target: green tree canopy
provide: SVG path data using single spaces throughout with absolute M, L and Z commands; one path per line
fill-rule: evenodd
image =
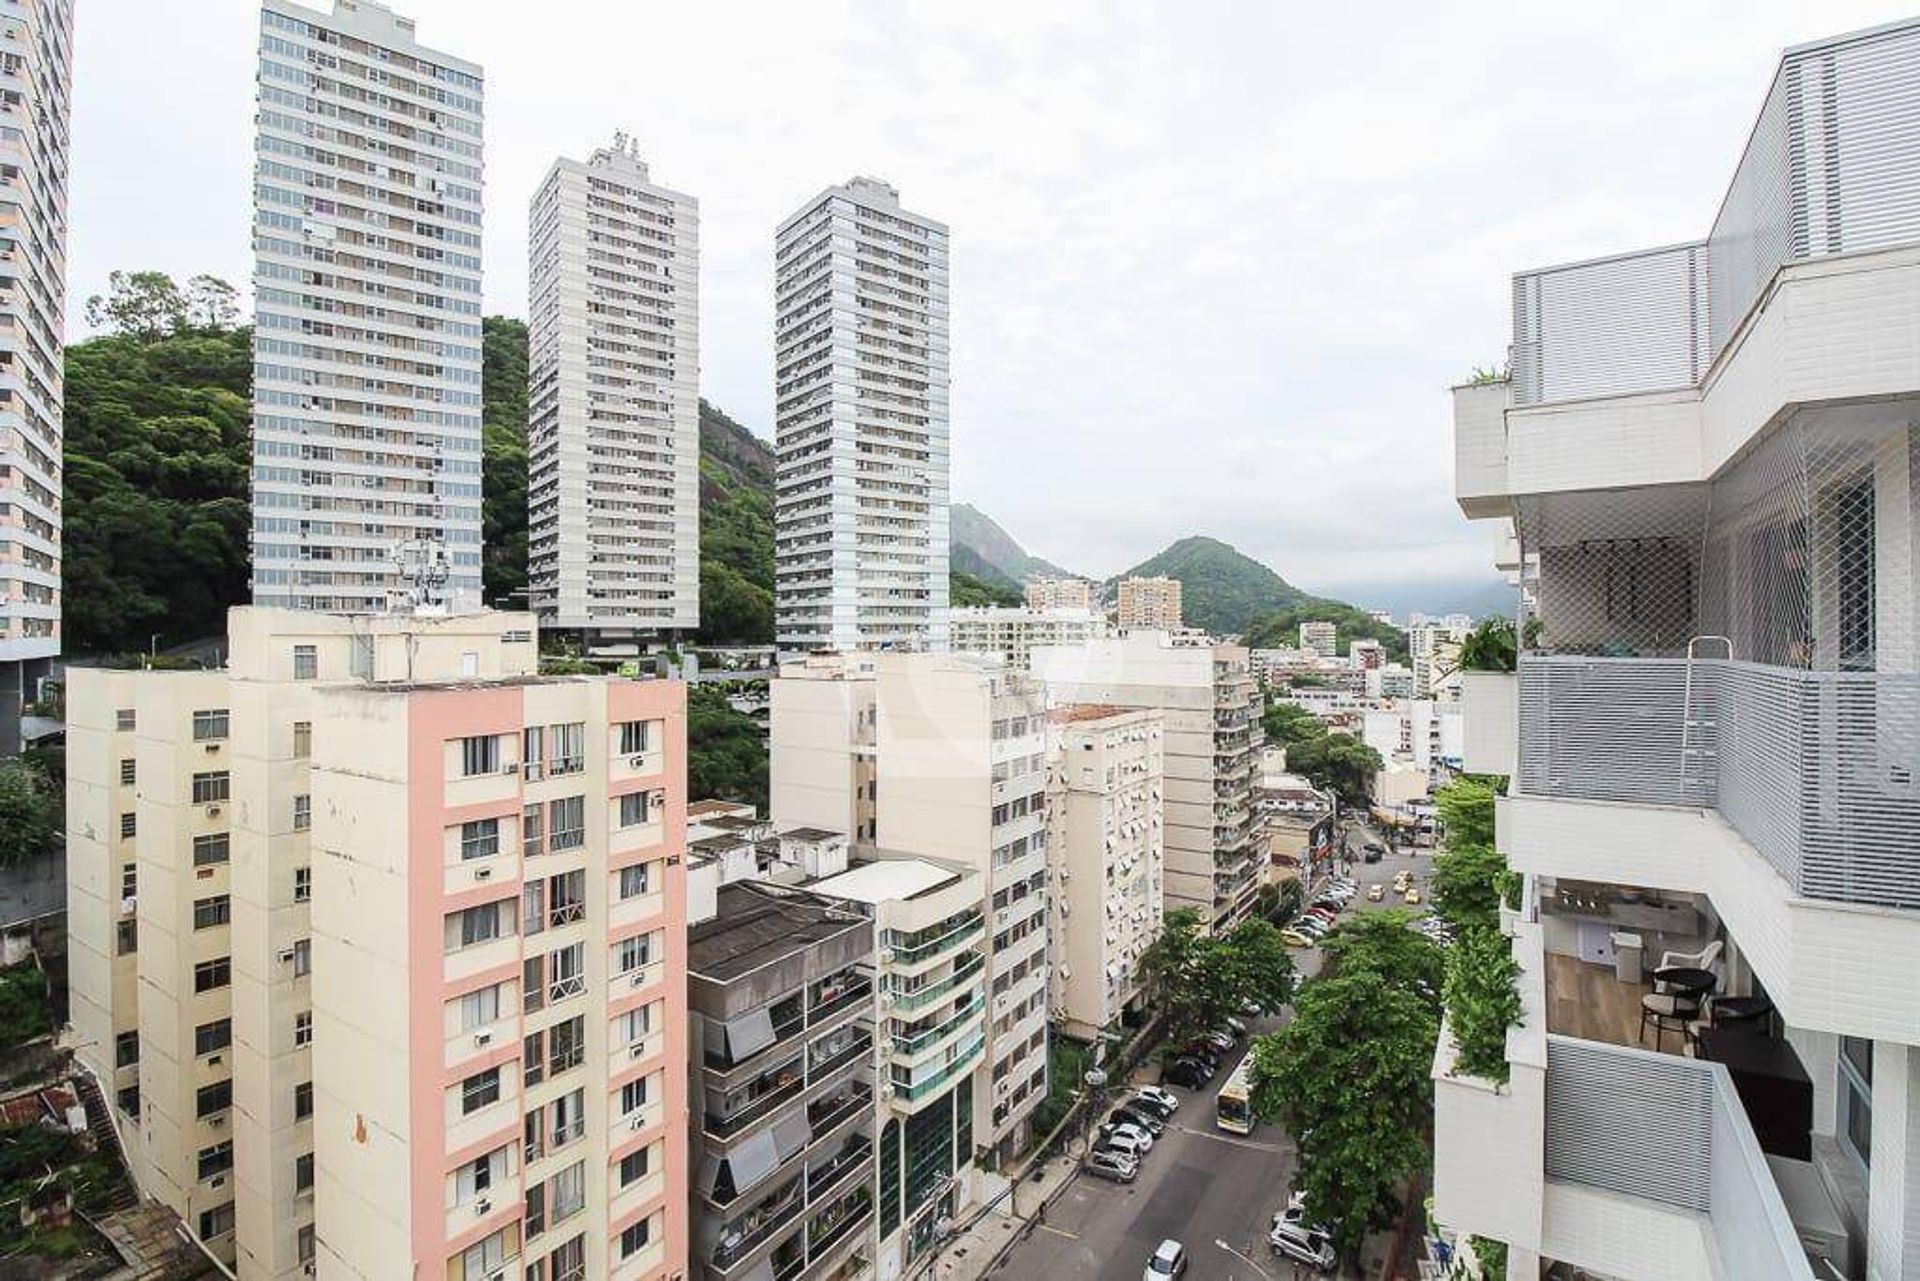
M 527 505 L 529 459 L 527 429 L 528 383 L 528 336 L 525 321 L 498 315 L 483 318 L 482 353 L 482 537 L 483 598 L 491 605 L 526 609 L 528 512 Z
M 1434 793 L 1434 799 L 1445 828 L 1447 842 L 1451 845 L 1490 845 L 1494 844 L 1496 798 L 1504 789 L 1505 779 L 1462 774 Z
M 1303 775 L 1318 788 L 1335 790 L 1343 804 L 1356 807 L 1364 806 L 1371 794 L 1374 776 L 1384 765 L 1377 750 L 1346 733 L 1330 732 L 1287 746 L 1287 762 L 1289 770 Z
M 722 686 L 694 685 L 688 690 L 689 797 L 693 799 L 721 799 L 755 805 L 763 815 L 767 810 L 769 791 L 768 752 L 761 728 L 751 717 L 729 706 Z
M 1505 1083 L 1510 1075 L 1505 1043 L 1508 1029 L 1522 1021 L 1522 1003 L 1516 986 L 1520 968 L 1512 953 L 1511 941 L 1497 929 L 1481 923 L 1463 930 L 1447 953 L 1445 1000 L 1449 1027 L 1457 1047 L 1456 1068 L 1466 1074 Z
M 55 850 L 60 842 L 64 816 L 62 800 L 58 786 L 32 758 L 18 756 L 0 761 L 0 866 L 23 862 Z
M 1017 606 L 1024 603 L 1024 593 L 990 582 L 981 577 L 959 570 L 951 570 L 950 575 L 950 605 L 956 608 L 983 606 Z
M 1294 974 L 1291 957 L 1272 923 L 1257 919 L 1245 921 L 1223 936 L 1205 934 L 1197 908 L 1181 908 L 1165 915 L 1162 932 L 1141 956 L 1139 968 L 1167 1022 L 1169 1039 L 1179 1044 L 1219 1026 L 1250 1002 L 1269 1010 L 1279 1010 L 1292 998 Z

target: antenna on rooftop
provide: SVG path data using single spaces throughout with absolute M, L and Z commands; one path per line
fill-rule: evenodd
M 395 608 L 413 613 L 436 613 L 445 611 L 445 589 L 451 575 L 450 566 L 442 543 L 432 539 L 413 539 L 398 544 L 391 553 L 402 587 L 393 594 Z

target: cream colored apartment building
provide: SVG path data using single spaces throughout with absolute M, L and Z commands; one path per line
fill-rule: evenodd
M 951 647 L 954 651 L 999 655 L 1013 671 L 1027 672 L 1032 649 L 1041 646 L 1073 646 L 1108 634 L 1105 616 L 1082 607 L 1037 607 L 1030 605 L 1024 608 L 993 606 L 958 608 L 950 612 Z
M 683 689 L 674 683 L 539 678 L 531 615 L 491 613 L 354 616 L 243 607 L 230 614 L 230 665 L 222 671 L 126 672 L 76 668 L 69 673 L 69 874 L 72 1019 L 81 1062 L 102 1084 L 137 1186 L 179 1213 L 189 1231 L 241 1278 L 392 1276 L 396 1259 L 449 1281 L 494 1277 L 663 1276 L 685 1265 L 685 1095 L 683 945 Z
M 1123 579 L 1118 586 L 1116 624 L 1121 631 L 1140 630 L 1179 631 L 1182 627 L 1182 583 L 1172 577 L 1140 577 Z
M 1055 708 L 1049 715 L 1048 855 L 1051 969 L 1050 1006 L 1055 1027 L 1078 1039 L 1089 1040 L 1114 1024 L 1141 995 L 1138 959 L 1160 934 L 1164 911 L 1163 716 L 1158 710 L 1082 704 Z
M 1054 707 L 1083 703 L 1159 709 L 1163 715 L 1165 910 L 1194 906 L 1215 930 L 1229 928 L 1252 912 L 1260 856 L 1252 815 L 1254 763 L 1263 739 L 1258 719 L 1258 691 L 1244 647 L 1186 645 L 1161 632 L 1138 631 L 1071 649 L 1039 649 L 1033 655 L 1033 677 Z
M 1037 578 L 1027 583 L 1025 589 L 1026 607 L 1031 610 L 1045 610 L 1066 609 L 1092 611 L 1096 604 L 1092 584 L 1085 579 L 1069 578 Z
M 1046 1092 L 1047 943 L 1046 938 L 1045 707 L 1038 690 L 994 657 L 969 654 L 820 655 L 783 668 L 772 684 L 772 811 L 777 820 L 857 833 L 856 843 L 912 852 L 973 869 L 980 876 L 990 928 L 987 1064 L 976 1099 L 976 1142 L 1017 1152 L 1027 1142 L 1027 1120 Z

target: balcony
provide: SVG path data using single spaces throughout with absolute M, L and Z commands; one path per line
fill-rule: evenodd
M 948 976 L 924 987 L 912 991 L 890 993 L 883 998 L 885 1005 L 895 1013 L 909 1013 L 924 1008 L 969 982 L 981 973 L 985 965 L 985 958 L 977 952 L 962 958 Z
M 723 1227 L 710 1255 L 711 1266 L 721 1276 L 743 1275 L 749 1270 L 745 1265 L 754 1259 L 789 1226 L 797 1222 L 805 1205 L 801 1179 L 796 1179 L 748 1212 Z
M 952 1057 L 937 1069 L 915 1080 L 915 1073 L 899 1068 L 893 1069 L 892 1088 L 895 1099 L 910 1107 L 927 1099 L 978 1063 L 985 1039 L 983 1030 L 969 1037 L 963 1045 L 951 1053 Z
M 703 1121 L 707 1133 L 717 1139 L 725 1140 L 798 1098 L 805 1090 L 800 1058 L 796 1057 L 767 1071 L 734 1093 L 725 1112 L 708 1112 Z
M 960 1031 L 970 1022 L 978 1023 L 983 1005 L 975 993 L 949 1017 L 931 1026 L 910 1034 L 895 1033 L 891 1039 L 891 1052 L 897 1061 L 910 1062 L 934 1048 L 944 1039 Z
M 1435 1214 L 1451 1228 L 1503 1239 L 1519 1250 L 1601 1273 L 1639 1278 L 1810 1281 L 1813 1272 L 1727 1068 L 1718 1063 L 1646 1050 L 1637 1044 L 1639 999 L 1647 987 L 1616 982 L 1608 970 L 1544 951 L 1541 925 L 1525 920 L 1514 926 L 1514 955 L 1520 962 L 1523 1023 L 1508 1032 L 1509 1081 L 1501 1084 L 1455 1074 L 1451 1032 L 1444 1029 L 1435 1063 Z
M 1723 660 L 1527 657 L 1521 660 L 1519 678 L 1519 785 L 1526 795 L 1715 810 L 1801 897 L 1901 908 L 1920 908 L 1920 797 L 1913 772 L 1920 755 L 1920 674 L 1823 672 Z
M 836 1128 L 852 1118 L 866 1114 L 872 1105 L 872 1088 L 864 1082 L 854 1082 L 844 1090 L 829 1097 L 816 1100 L 808 1105 L 807 1116 L 810 1130 L 817 1140 L 829 1137 Z
M 973 947 L 984 937 L 985 923 L 975 913 L 970 921 L 925 941 L 906 945 L 896 945 L 891 948 L 890 966 L 895 970 L 908 969 L 930 964 L 957 952 Z

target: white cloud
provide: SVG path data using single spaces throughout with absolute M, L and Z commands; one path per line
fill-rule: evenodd
M 1112 573 L 1187 532 L 1215 533 L 1300 581 L 1380 582 L 1485 573 L 1487 540 L 1452 507 L 1448 383 L 1505 355 L 1512 270 L 1703 234 L 1783 45 L 1900 15 L 1892 3 L 1767 1 L 1689 5 L 1278 5 L 1264 2 L 860 3 L 662 5 L 553 0 L 535 8 L 480 0 L 396 0 L 427 42 L 481 62 L 488 72 L 488 309 L 524 310 L 524 202 L 556 153 L 582 154 L 622 127 L 636 134 L 658 177 L 703 201 L 703 389 L 712 400 L 771 435 L 771 242 L 774 225 L 819 188 L 858 172 L 888 177 L 910 205 L 954 229 L 954 487 L 1039 553 L 1090 573 Z M 146 0 L 91 0 L 79 6 L 71 229 L 71 315 L 116 267 L 247 276 L 255 6 L 240 0 L 161 6 Z

